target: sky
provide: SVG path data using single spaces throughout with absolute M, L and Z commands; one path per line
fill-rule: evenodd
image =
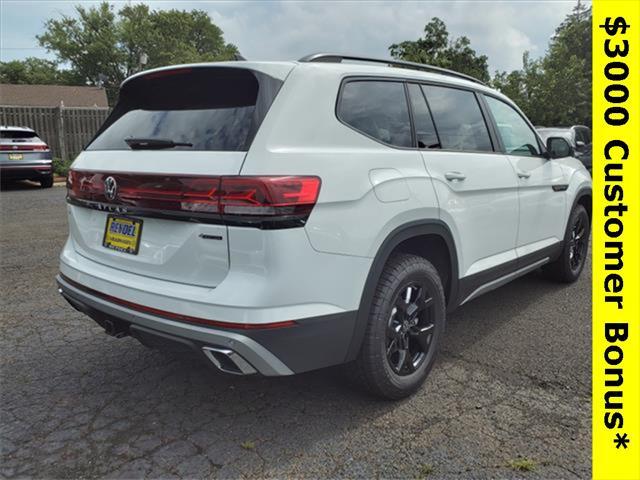
M 375 57 L 388 57 L 388 45 L 406 40 L 415 40 L 423 35 L 424 26 L 434 15 L 443 19 L 452 37 L 467 36 L 476 52 L 489 56 L 489 71 L 519 69 L 522 65 L 522 54 L 528 50 L 534 59 L 544 54 L 555 29 L 572 9 L 577 0 L 559 0 L 533 1 L 528 0 L 404 1 L 230 1 L 225 2 L 184 0 L 180 1 L 151 0 L 145 2 L 155 9 L 203 9 L 223 31 L 226 41 L 235 44 L 247 60 L 294 60 L 313 52 L 347 53 Z M 39 47 L 35 36 L 42 32 L 44 22 L 49 18 L 73 14 L 76 3 L 86 6 L 97 5 L 92 1 L 0 0 L 0 62 L 33 56 L 54 59 L 54 55 Z M 116 8 L 136 1 L 112 1 Z

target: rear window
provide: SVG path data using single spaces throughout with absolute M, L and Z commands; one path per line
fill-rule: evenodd
M 168 70 L 148 74 L 128 81 L 121 90 L 118 102 L 112 113 L 89 145 L 86 150 L 129 150 L 126 139 L 158 139 L 193 144 L 189 147 L 174 147 L 180 149 L 214 151 L 247 151 L 282 82 L 267 75 L 245 69 L 216 67 L 210 68 L 200 67 Z
M 37 138 L 37 134 L 33 131 L 23 130 L 0 130 L 0 139 L 32 139 Z
M 575 128 L 576 136 L 576 140 L 581 141 L 582 141 L 586 144 L 590 144 L 591 142 L 591 133 L 589 129 L 585 127 L 577 127 Z

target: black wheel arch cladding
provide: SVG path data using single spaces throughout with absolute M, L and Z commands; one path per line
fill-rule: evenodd
M 445 243 L 449 254 L 449 288 L 445 292 L 447 300 L 447 312 L 455 308 L 458 295 L 458 285 L 459 281 L 457 252 L 453 238 L 448 226 L 442 220 L 432 219 L 434 220 L 416 221 L 407 223 L 393 230 L 382 243 L 374 259 L 365 283 L 347 355 L 346 362 L 352 361 L 357 357 L 366 329 L 372 301 L 378 281 L 388 260 L 398 246 L 407 240 L 417 237 L 428 235 L 437 237 Z

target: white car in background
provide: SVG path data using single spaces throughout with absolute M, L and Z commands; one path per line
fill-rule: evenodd
M 592 138 L 590 128 L 582 125 L 569 127 L 537 127 L 538 133 L 543 140 L 552 137 L 563 137 L 567 139 L 572 148 L 572 155 L 579 159 L 590 173 L 592 170 Z

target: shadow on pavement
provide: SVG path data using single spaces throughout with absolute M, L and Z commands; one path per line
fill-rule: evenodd
M 30 190 L 40 190 L 40 186 L 37 182 L 26 180 L 21 181 L 2 181 L 0 184 L 0 191 Z

